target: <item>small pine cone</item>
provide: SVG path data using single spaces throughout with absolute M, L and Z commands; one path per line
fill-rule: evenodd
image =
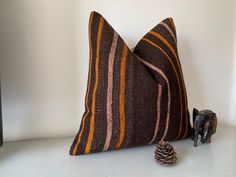
M 175 163 L 177 159 L 176 153 L 172 145 L 168 144 L 169 143 L 162 140 L 158 143 L 156 150 L 155 151 L 155 158 L 157 162 L 163 165 L 167 165 L 167 166 L 175 164 Z

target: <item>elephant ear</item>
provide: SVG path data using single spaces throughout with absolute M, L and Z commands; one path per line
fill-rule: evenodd
M 199 112 L 196 108 L 193 108 L 193 124 L 195 120 L 197 115 Z
M 193 108 L 193 116 L 196 116 L 199 112 L 200 111 L 195 108 Z
M 213 127 L 213 135 L 216 131 L 217 125 L 217 118 L 215 112 L 213 115 L 213 120 L 212 118 L 213 123 L 212 121 Z

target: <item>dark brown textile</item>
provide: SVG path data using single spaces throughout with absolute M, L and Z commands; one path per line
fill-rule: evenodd
M 189 122 L 189 116 L 187 102 L 186 90 L 177 51 L 175 26 L 171 18 L 166 19 L 159 24 L 140 40 L 132 53 L 123 40 L 102 16 L 96 12 L 92 12 L 90 17 L 89 28 L 90 52 L 90 61 L 87 90 L 85 101 L 85 112 L 83 116 L 79 131 L 76 136 L 70 150 L 70 155 L 76 155 L 117 149 L 156 143 L 161 139 L 170 141 L 189 137 L 191 128 Z

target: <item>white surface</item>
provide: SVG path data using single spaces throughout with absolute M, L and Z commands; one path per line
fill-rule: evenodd
M 84 108 L 84 101 L 87 78 L 89 56 L 87 31 L 89 14 L 93 10 L 101 12 L 114 28 L 118 31 L 128 44 L 132 48 L 143 35 L 164 18 L 172 16 L 176 23 L 178 39 L 178 46 L 188 92 L 190 111 L 192 107 L 213 109 L 217 113 L 219 121 L 236 125 L 236 98 L 235 94 L 236 86 L 236 48 L 236 27 L 235 0 L 229 0 L 180 0 L 176 1 L 166 0 L 147 0 L 143 1 L 131 0 L 31 0 L 0 0 L 0 7 L 0 68 L 2 84 L 4 127 L 4 137 L 6 141 L 46 137 L 57 137 L 74 135 L 78 130 Z
M 193 147 L 193 142 L 190 140 L 186 140 L 175 142 L 171 142 L 177 152 L 178 158 L 177 164 L 172 167 L 167 167 L 157 164 L 154 159 L 155 145 L 127 149 L 110 152 L 93 154 L 80 156 L 69 156 L 68 152 L 72 139 L 62 139 L 30 141 L 4 144 L 4 148 L 0 148 L 0 177 L 85 177 L 154 177 L 161 176 L 172 177 L 170 176 L 181 177 L 235 177 L 236 175 L 235 161 L 236 153 L 236 128 L 221 126 L 217 131 L 216 135 L 212 136 L 212 144 L 200 144 L 197 148 Z

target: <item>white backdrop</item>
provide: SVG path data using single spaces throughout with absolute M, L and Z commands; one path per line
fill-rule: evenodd
M 179 53 L 183 67 L 188 95 L 190 111 L 195 107 L 200 109 L 207 108 L 214 110 L 217 114 L 220 122 L 236 125 L 236 23 L 235 4 L 233 0 L 197 0 L 180 0 L 176 1 L 166 0 L 118 0 L 16 0 L 0 0 L 0 7 L 0 48 L 3 109 L 4 136 L 6 141 L 36 138 L 67 136 L 74 135 L 78 130 L 84 108 L 84 99 L 86 87 L 89 56 L 87 31 L 89 14 L 93 10 L 100 12 L 121 35 L 131 48 L 135 46 L 139 39 L 154 26 L 164 18 L 172 16 L 175 21 L 177 29 Z

